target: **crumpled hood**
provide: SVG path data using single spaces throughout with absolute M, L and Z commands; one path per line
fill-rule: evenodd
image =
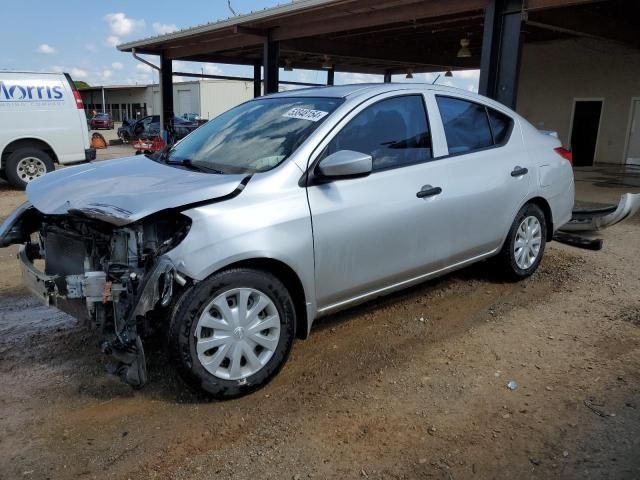
M 243 188 L 242 181 L 247 175 L 221 175 L 197 172 L 155 162 L 142 155 L 125 158 L 96 162 L 57 170 L 29 183 L 26 192 L 29 200 L 38 211 L 47 214 L 65 214 L 71 212 L 106 221 L 116 225 L 122 225 L 136 221 L 161 210 L 219 198 L 231 194 L 239 188 Z

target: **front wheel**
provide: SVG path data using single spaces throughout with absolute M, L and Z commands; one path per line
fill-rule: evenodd
M 513 222 L 506 240 L 497 260 L 505 275 L 508 279 L 517 280 L 525 278 L 533 274 L 539 266 L 545 250 L 547 232 L 544 212 L 535 204 L 526 204 L 520 209 Z
M 270 273 L 249 269 L 232 269 L 215 274 L 194 286 L 178 304 L 173 314 L 169 331 L 169 345 L 171 356 L 184 380 L 191 386 L 201 389 L 214 398 L 221 399 L 231 399 L 250 393 L 267 384 L 277 373 L 287 360 L 295 334 L 295 310 L 289 293 L 283 284 Z
M 7 159 L 5 169 L 7 180 L 13 185 L 19 188 L 24 189 L 28 183 L 34 179 L 42 176 L 49 172 L 53 171 L 55 168 L 52 158 L 45 152 L 35 148 L 20 148 L 9 155 Z

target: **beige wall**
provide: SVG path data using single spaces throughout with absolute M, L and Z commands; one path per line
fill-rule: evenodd
M 202 118 L 210 119 L 237 105 L 253 98 L 253 82 L 240 81 L 234 80 L 203 80 L 200 84 L 200 107 L 199 112 Z
M 623 163 L 628 130 L 632 97 L 640 97 L 640 52 L 617 44 L 591 39 L 574 39 L 538 44 L 525 44 L 523 48 L 518 95 L 517 111 L 539 128 L 557 131 L 565 145 L 569 145 L 570 125 L 574 98 L 604 98 L 600 129 L 595 158 L 595 163 Z

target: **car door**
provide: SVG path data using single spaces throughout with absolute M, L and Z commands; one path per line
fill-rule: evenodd
M 451 254 L 447 236 L 450 214 L 448 204 L 435 187 L 443 180 L 432 174 L 433 153 L 423 94 L 417 93 L 379 97 L 365 103 L 345 117 L 335 129 L 336 133 L 320 144 L 312 161 L 316 163 L 326 156 L 341 150 L 351 150 L 373 155 L 373 171 L 368 177 L 343 179 L 308 186 L 308 200 L 312 218 L 316 275 L 316 298 L 321 312 L 362 296 L 372 294 L 439 268 L 443 260 Z
M 528 194 L 533 174 L 518 127 L 515 121 L 505 113 L 471 99 L 453 95 L 435 94 L 433 104 L 438 108 L 437 122 L 433 122 L 435 130 L 441 128 L 447 144 L 447 154 L 433 163 L 435 176 L 442 179 L 443 196 L 451 203 L 451 211 L 456 214 L 451 217 L 448 229 L 453 254 L 450 263 L 456 263 L 494 252 L 499 249 L 518 210 Z

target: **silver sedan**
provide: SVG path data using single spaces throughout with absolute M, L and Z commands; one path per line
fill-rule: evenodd
M 512 280 L 526 278 L 536 270 L 554 231 L 570 219 L 575 194 L 570 156 L 555 137 L 538 131 L 518 114 L 493 101 L 471 93 L 443 87 L 405 84 L 372 84 L 297 90 L 255 99 L 225 112 L 162 153 L 83 165 L 51 173 L 28 184 L 28 200 L 0 228 L 0 246 L 22 243 L 19 255 L 26 283 L 42 301 L 78 316 L 87 317 L 101 330 L 103 351 L 115 360 L 112 371 L 137 388 L 147 381 L 144 341 L 152 335 L 168 335 L 171 358 L 187 383 L 221 399 L 237 397 L 265 385 L 285 363 L 295 338 L 306 338 L 316 318 L 483 260 Z M 44 271 L 36 268 L 36 259 L 44 259 Z

